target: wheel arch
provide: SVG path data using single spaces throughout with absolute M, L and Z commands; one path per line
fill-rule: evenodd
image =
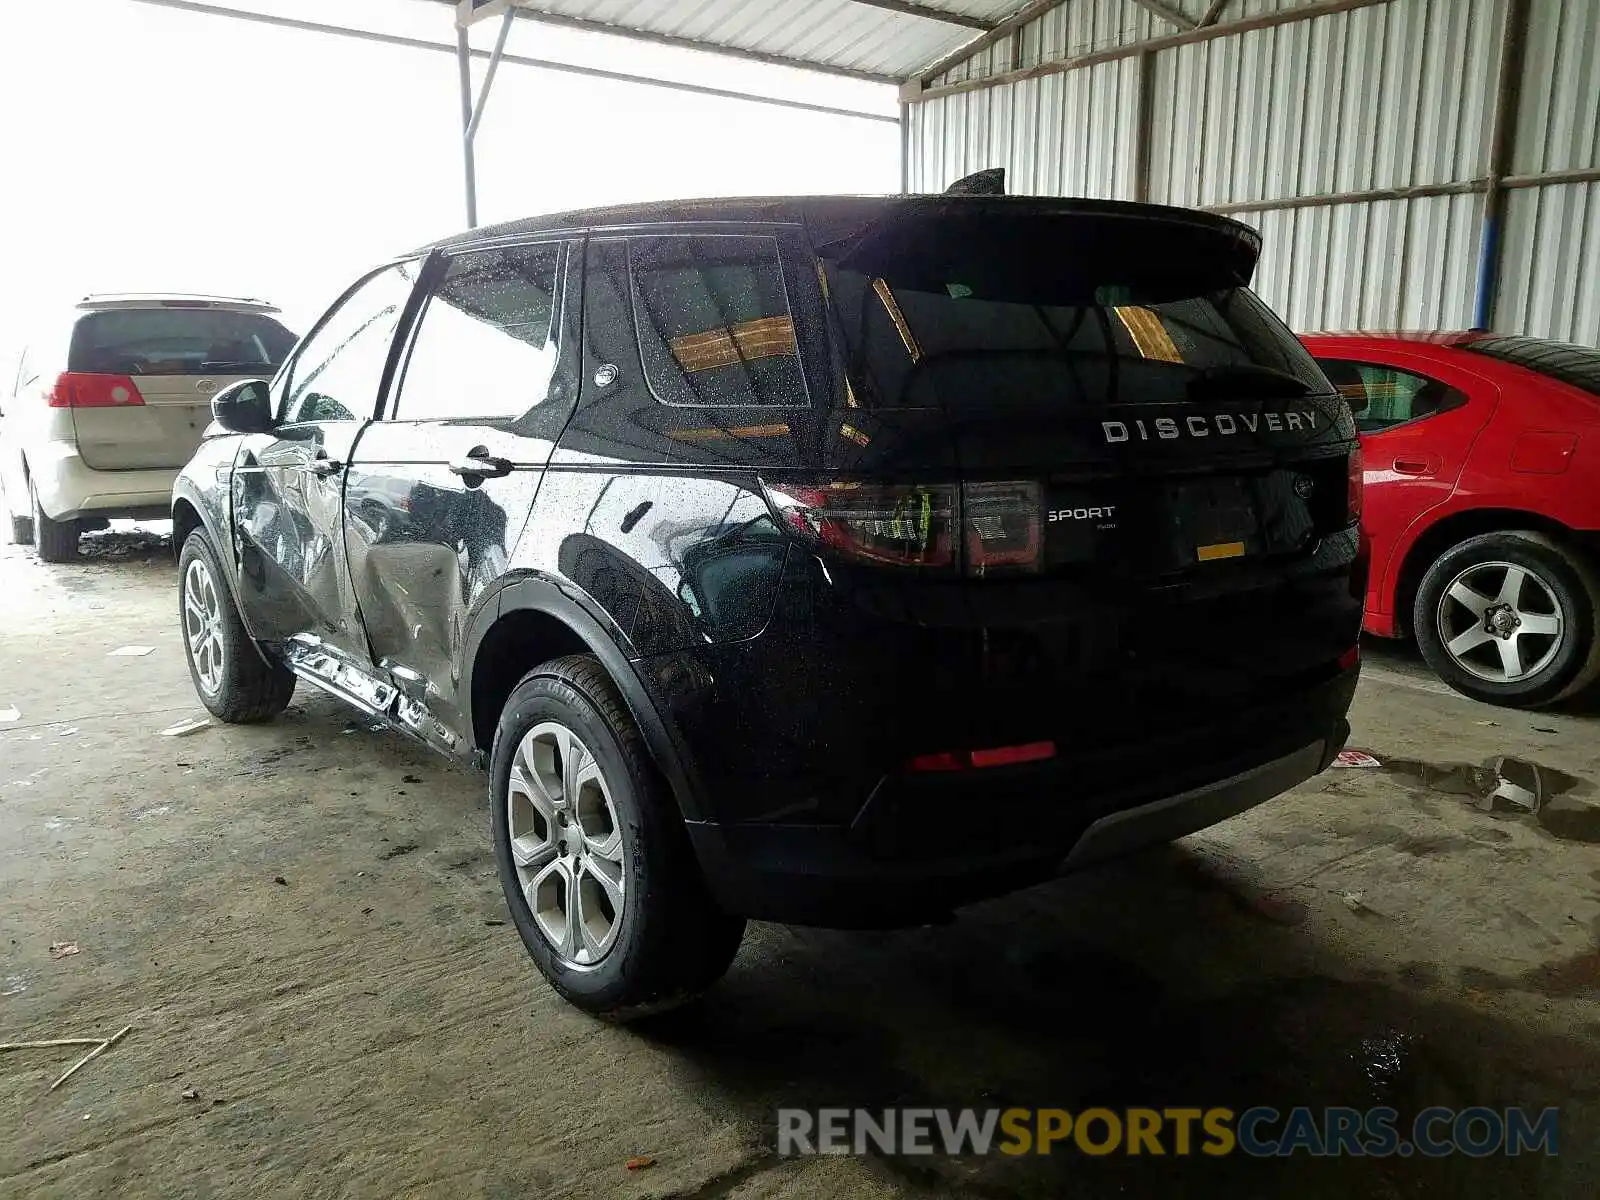
M 487 758 L 504 704 L 519 680 L 537 665 L 566 654 L 593 654 L 616 686 L 685 819 L 698 820 L 700 807 L 688 762 L 668 730 L 632 662 L 622 648 L 619 631 L 612 631 L 551 581 L 532 579 L 511 583 L 501 591 L 498 604 L 486 605 L 480 612 L 464 647 L 461 687 L 471 734 L 480 757 Z
M 1398 633 L 1413 635 L 1412 612 L 1423 577 L 1434 561 L 1453 546 L 1469 538 L 1489 533 L 1525 530 L 1541 533 L 1587 556 L 1592 562 L 1600 545 L 1600 535 L 1585 537 L 1563 523 L 1531 511 L 1504 507 L 1486 507 L 1457 511 L 1435 522 L 1418 535 L 1406 551 L 1397 572 L 1392 606 Z

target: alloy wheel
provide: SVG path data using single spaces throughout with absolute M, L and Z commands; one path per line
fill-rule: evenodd
M 538 723 L 524 735 L 512 760 L 507 796 L 510 849 L 521 889 L 541 935 L 569 967 L 592 968 L 611 950 L 622 924 L 626 901 L 626 853 L 611 789 L 596 758 L 576 733 L 557 721 Z
M 1452 660 L 1467 672 L 1490 683 L 1509 684 L 1528 680 L 1546 668 L 1559 651 L 1567 621 L 1551 583 L 1526 566 L 1500 561 L 1477 563 L 1459 572 L 1440 597 L 1436 616 L 1440 639 Z
M 184 628 L 189 653 L 201 688 L 207 696 L 216 696 L 222 687 L 225 655 L 220 604 L 217 588 L 209 568 L 199 557 L 190 562 L 185 574 L 183 598 Z

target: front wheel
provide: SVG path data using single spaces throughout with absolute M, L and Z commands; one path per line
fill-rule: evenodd
M 206 535 L 197 529 L 186 539 L 179 558 L 179 613 L 191 677 L 200 698 L 210 712 L 227 723 L 253 723 L 269 719 L 287 707 L 295 688 L 295 676 L 286 667 L 266 660 L 245 630 Z
M 725 972 L 739 946 L 745 921 L 718 910 L 708 893 L 676 809 L 612 680 L 593 656 L 577 655 L 552 660 L 526 675 L 512 693 L 500 717 L 491 757 L 492 836 L 507 904 L 525 946 L 552 988 L 578 1007 L 609 1020 L 626 1020 L 670 1009 L 695 998 Z
M 1442 555 L 1422 577 L 1412 618 L 1420 650 L 1437 674 L 1455 689 L 1476 699 L 1503 706 L 1530 708 L 1557 702 L 1589 687 L 1600 673 L 1600 638 L 1596 637 L 1600 603 L 1600 586 L 1586 561 L 1540 532 L 1517 531 L 1485 534 L 1465 540 Z

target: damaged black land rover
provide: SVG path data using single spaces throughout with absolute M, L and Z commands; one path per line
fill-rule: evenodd
M 490 776 L 492 835 L 512 918 L 541 971 L 574 1004 L 612 1017 L 638 1014 L 698 993 L 727 969 L 748 917 L 854 927 L 911 923 L 1227 817 L 1315 775 L 1341 748 L 1355 683 L 1364 561 L 1358 528 L 1360 470 L 1350 414 L 1298 342 L 1247 288 L 1259 247 L 1253 230 L 1209 214 L 1113 203 L 968 196 L 692 202 L 575 213 L 476 230 L 379 267 L 341 296 L 271 381 L 242 382 L 215 397 L 216 428 L 175 488 L 181 616 L 195 684 L 208 709 L 228 722 L 271 718 L 301 679 Z

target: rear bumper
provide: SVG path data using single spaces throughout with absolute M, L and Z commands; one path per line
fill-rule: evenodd
M 28 469 L 42 509 L 53 520 L 69 520 L 88 515 L 160 516 L 170 514 L 172 488 L 180 469 L 174 468 L 110 471 L 95 470 L 86 465 L 73 445 L 66 443 L 48 443 L 28 453 Z
M 942 776 L 886 778 L 850 825 L 689 822 L 689 831 L 709 885 L 724 908 L 752 918 L 840 927 L 896 927 L 938 919 L 959 906 L 1026 887 L 1059 874 L 1192 833 L 1258 805 L 1323 771 L 1346 742 L 1350 729 L 1343 715 L 1357 680 L 1353 670 L 1328 684 L 1294 729 L 1282 728 L 1243 751 L 1187 767 L 1154 743 L 1135 758 L 1123 785 L 1086 791 L 1082 779 L 1107 777 L 1104 763 L 1064 761 Z

